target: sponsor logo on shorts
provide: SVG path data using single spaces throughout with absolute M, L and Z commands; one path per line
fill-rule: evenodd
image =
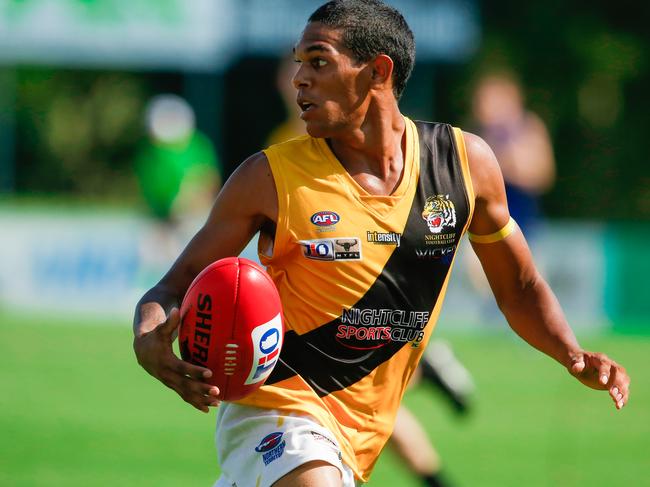
M 273 461 L 281 457 L 284 451 L 286 444 L 285 440 L 283 440 L 283 432 L 274 432 L 264 437 L 255 449 L 256 452 L 262 453 L 262 459 L 265 465 L 267 465 Z
M 281 432 L 275 432 L 265 436 L 260 442 L 256 448 L 255 446 L 255 451 L 262 453 L 267 452 L 279 446 L 282 441 L 283 433 Z
M 402 234 L 394 232 L 385 232 L 367 231 L 366 237 L 368 242 L 375 244 L 382 245 L 394 245 L 398 248 L 400 246 Z
M 328 261 L 361 260 L 361 243 L 359 238 L 355 237 L 346 237 L 344 238 L 335 238 L 308 240 L 302 240 L 298 242 L 302 246 L 303 255 L 307 258 L 315 260 Z
M 263 380 L 270 375 L 273 367 L 278 360 L 283 338 L 281 317 L 279 313 L 270 321 L 254 328 L 251 334 L 252 341 L 255 345 L 254 350 L 254 355 L 251 369 L 245 383 L 247 385 L 253 384 Z
M 311 434 L 315 440 L 323 442 L 328 444 L 338 450 L 338 446 L 333 440 L 326 436 L 318 432 L 314 431 L 310 431 Z

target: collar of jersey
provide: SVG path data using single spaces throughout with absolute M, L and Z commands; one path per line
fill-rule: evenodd
M 404 117 L 406 138 L 403 175 L 398 186 L 391 195 L 372 195 L 359 185 L 338 160 L 330 148 L 325 139 L 315 139 L 325 159 L 330 163 L 334 175 L 338 178 L 349 193 L 353 197 L 370 211 L 378 216 L 384 216 L 392 211 L 402 197 L 409 193 L 409 189 L 416 184 L 419 174 L 419 167 L 416 163 L 419 159 L 418 150 L 419 146 L 417 136 L 417 130 L 410 118 Z M 382 212 L 373 202 L 380 202 L 385 203 L 380 207 L 387 208 Z

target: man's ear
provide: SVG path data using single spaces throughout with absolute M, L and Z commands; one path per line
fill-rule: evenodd
M 372 70 L 371 79 L 374 85 L 379 88 L 380 87 L 392 89 L 392 76 L 394 65 L 393 60 L 388 55 L 380 54 L 371 62 L 371 66 Z

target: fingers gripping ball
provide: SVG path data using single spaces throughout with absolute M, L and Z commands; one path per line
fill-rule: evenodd
M 219 399 L 227 401 L 238 400 L 258 389 L 268 377 L 278 360 L 284 334 L 282 309 L 278 292 L 273 282 L 264 269 L 248 259 L 232 257 L 216 261 L 204 269 L 192 282 L 181 304 L 181 324 L 179 334 L 180 349 L 183 360 L 209 368 L 213 375 L 208 381 L 220 389 Z

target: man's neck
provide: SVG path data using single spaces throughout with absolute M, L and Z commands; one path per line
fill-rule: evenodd
M 331 149 L 343 166 L 358 183 L 371 194 L 380 195 L 389 195 L 393 193 L 401 180 L 404 168 L 405 130 L 405 121 L 396 104 L 384 107 L 378 106 L 371 106 L 360 126 L 341 137 L 335 137 L 327 140 Z

